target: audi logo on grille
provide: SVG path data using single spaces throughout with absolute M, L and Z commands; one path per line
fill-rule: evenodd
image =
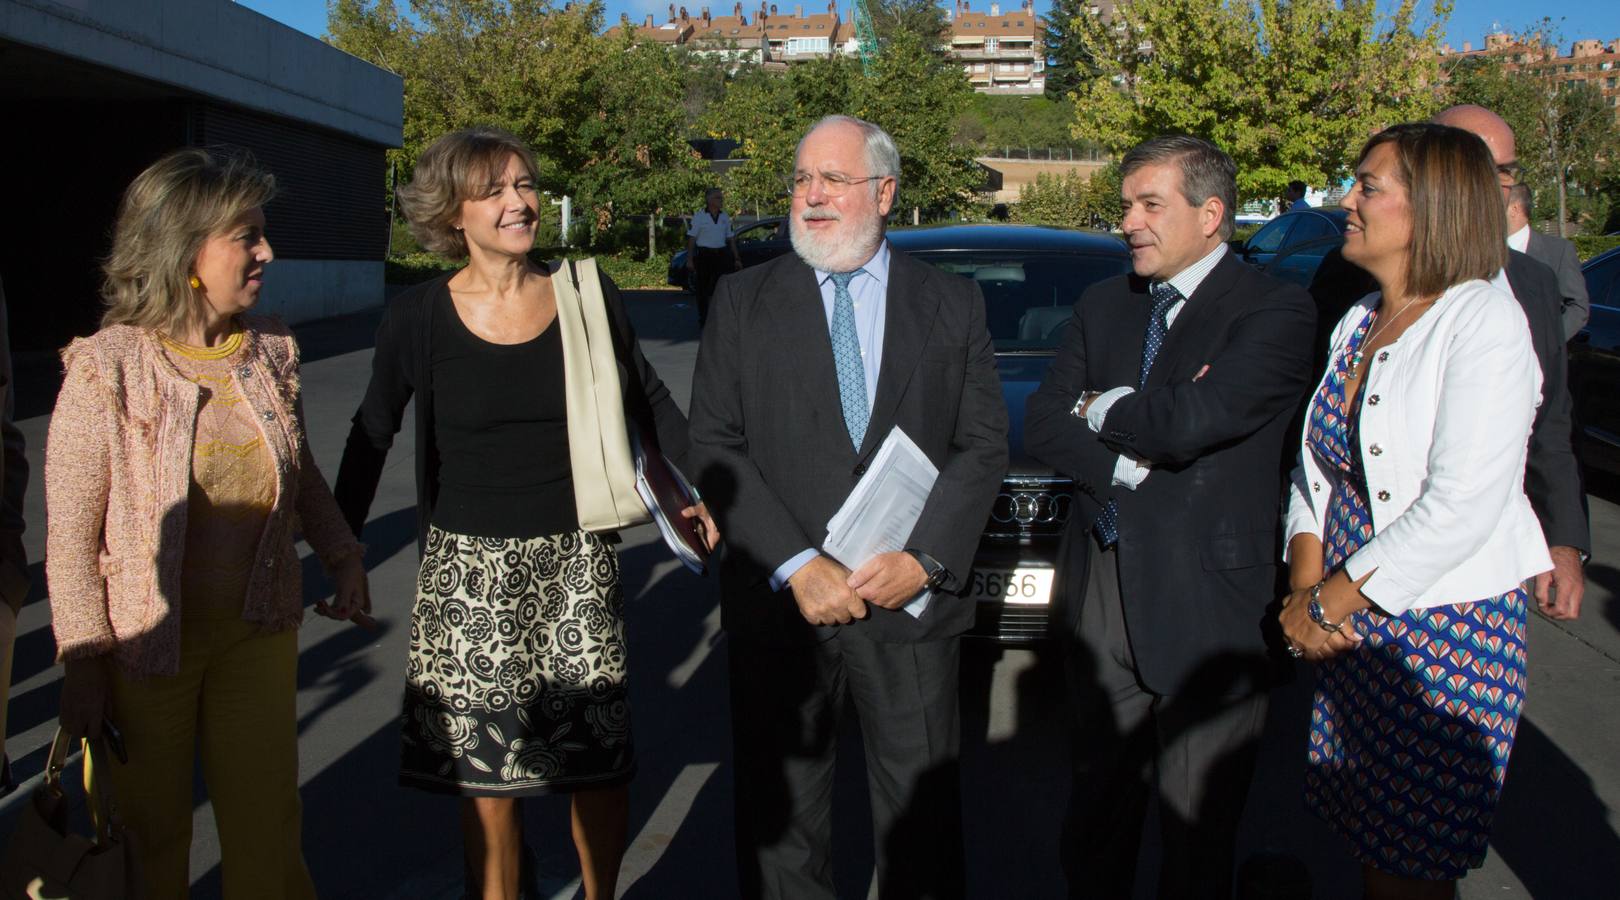
M 997 495 L 991 510 L 991 521 L 1000 524 L 1014 524 L 1025 527 L 1033 525 L 1054 525 L 1064 523 L 1068 518 L 1071 498 L 1066 495 L 1056 494 L 1046 491 L 1004 491 Z

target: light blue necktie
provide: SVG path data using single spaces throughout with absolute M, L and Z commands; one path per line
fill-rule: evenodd
M 1150 284 L 1149 292 L 1153 302 L 1145 338 L 1139 375 L 1139 389 L 1144 388 L 1154 362 L 1162 347 L 1168 332 L 1167 312 L 1183 297 L 1178 290 L 1167 282 Z M 1118 513 L 1115 501 L 1110 500 L 1094 523 L 1093 530 L 1105 550 L 1118 542 Z
M 848 287 L 850 281 L 864 270 L 858 269 L 851 272 L 834 273 L 829 276 L 835 287 L 833 316 L 830 329 L 843 415 L 849 436 L 855 448 L 860 449 L 869 422 L 869 408 L 866 389 L 865 368 L 855 323 L 853 299 Z

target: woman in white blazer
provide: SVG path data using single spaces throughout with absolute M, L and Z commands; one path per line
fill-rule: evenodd
M 1542 381 L 1521 307 L 1489 282 L 1505 265 L 1505 213 L 1490 153 L 1477 137 L 1455 128 L 1425 124 L 1395 126 L 1373 137 L 1363 150 L 1346 208 L 1345 257 L 1373 274 L 1381 288 L 1349 310 L 1334 332 L 1329 364 L 1310 405 L 1286 515 L 1291 588 L 1279 616 L 1290 654 L 1317 662 L 1318 680 L 1308 750 L 1306 804 L 1348 840 L 1364 871 L 1367 897 L 1452 897 L 1457 879 L 1482 862 L 1524 695 L 1525 579 L 1551 567 L 1544 539 L 1522 487 L 1528 437 Z

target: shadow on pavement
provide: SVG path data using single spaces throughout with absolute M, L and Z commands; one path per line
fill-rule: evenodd
M 1612 896 L 1620 880 L 1620 838 L 1610 823 L 1608 807 L 1597 798 L 1591 778 L 1539 728 L 1528 715 L 1520 719 L 1490 847 L 1510 867 L 1532 898 L 1562 898 Z M 1533 707 L 1535 697 L 1533 684 L 1526 700 Z

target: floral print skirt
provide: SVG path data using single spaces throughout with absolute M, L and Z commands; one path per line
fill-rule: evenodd
M 402 728 L 402 784 L 427 790 L 469 796 L 518 796 L 620 784 L 630 780 L 635 768 L 626 687 L 626 657 L 618 560 L 612 549 L 591 533 L 575 532 L 531 538 L 469 537 L 431 527 L 422 563 L 412 621 Z

